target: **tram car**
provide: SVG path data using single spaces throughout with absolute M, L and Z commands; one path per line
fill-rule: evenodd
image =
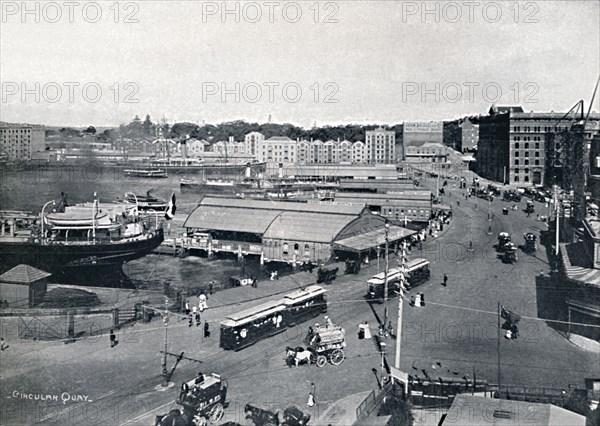
M 176 408 L 164 415 L 157 415 L 155 421 L 155 426 L 169 426 L 173 425 L 190 426 L 204 426 L 218 423 L 223 417 L 226 404 L 227 386 L 227 381 L 223 380 L 219 374 L 204 375 L 200 374 L 197 378 L 182 384 L 180 396 L 175 402 L 182 407 L 182 410 Z
M 220 346 L 227 350 L 239 350 L 251 345 L 263 339 L 277 334 L 289 327 L 306 321 L 327 312 L 326 290 L 320 286 L 313 285 L 302 290 L 298 290 L 288 294 L 283 298 L 261 304 L 252 308 L 227 316 L 225 320 L 220 323 Z
M 407 262 L 406 266 L 407 270 L 407 290 L 429 280 L 430 276 L 429 263 L 426 259 L 418 258 Z M 367 281 L 367 291 L 366 298 L 370 301 L 376 301 L 382 303 L 384 298 L 385 276 L 385 271 L 375 275 Z M 388 296 L 397 294 L 399 292 L 400 280 L 402 276 L 402 267 L 392 268 L 388 270 Z

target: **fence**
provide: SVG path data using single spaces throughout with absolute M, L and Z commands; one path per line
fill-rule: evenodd
M 357 420 L 368 416 L 379 407 L 384 398 L 392 392 L 393 388 L 393 382 L 389 382 L 376 394 L 375 391 L 371 391 L 371 392 L 356 409 L 356 416 Z

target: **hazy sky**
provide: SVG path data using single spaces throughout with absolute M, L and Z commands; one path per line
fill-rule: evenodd
M 20 2 L 2 1 L 0 29 L 0 78 L 2 85 L 0 120 L 70 126 L 115 125 L 149 113 L 154 121 L 164 116 L 168 121 L 218 122 L 239 119 L 262 122 L 289 122 L 302 126 L 348 123 L 394 123 L 417 120 L 439 120 L 486 112 L 491 103 L 522 105 L 526 111 L 566 111 L 582 97 L 587 106 L 600 71 L 600 1 L 546 1 L 531 2 L 495 1 L 451 2 L 369 1 L 232 2 L 215 2 L 138 1 L 134 2 L 27 2 L 28 14 Z

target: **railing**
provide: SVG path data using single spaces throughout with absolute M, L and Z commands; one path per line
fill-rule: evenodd
M 384 398 L 392 392 L 393 387 L 393 383 L 389 381 L 376 395 L 375 391 L 371 391 L 371 392 L 360 405 L 356 408 L 356 416 L 357 420 L 368 416 L 379 407 Z

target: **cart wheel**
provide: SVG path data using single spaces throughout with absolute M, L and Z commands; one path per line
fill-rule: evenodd
M 340 364 L 344 361 L 345 357 L 345 356 L 344 352 L 340 349 L 334 349 L 336 350 L 332 351 L 329 357 L 331 364 L 336 365 L 336 366 Z
M 321 368 L 325 366 L 327 362 L 327 358 L 323 355 L 318 355 L 316 361 L 316 363 L 317 367 Z
M 209 413 L 209 418 L 211 423 L 215 423 L 219 422 L 222 418 L 224 413 L 224 409 L 222 404 L 220 403 L 216 403 L 212 408 Z
M 207 426 L 208 424 L 208 423 L 207 419 L 203 416 L 199 415 L 195 415 L 192 420 L 192 424 L 195 426 Z

